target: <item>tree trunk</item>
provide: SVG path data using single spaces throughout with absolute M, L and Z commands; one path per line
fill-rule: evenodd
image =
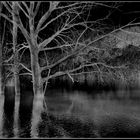
M 14 56 L 14 76 L 15 90 L 15 94 L 18 95 L 20 94 L 20 86 L 19 73 L 18 64 L 19 66 L 18 57 L 18 52 L 16 47 L 17 43 L 17 31 L 18 29 L 16 24 L 14 22 L 13 27 L 13 42 Z M 18 11 L 17 7 L 18 8 L 15 2 L 13 2 L 13 21 L 17 22 L 17 18 L 16 17 Z
M 39 62 L 39 58 L 38 53 L 39 53 L 37 40 L 34 29 L 34 16 L 33 16 L 34 14 L 33 9 L 34 5 L 33 3 L 35 2 L 30 2 L 30 9 L 29 14 L 30 20 L 29 18 L 30 34 L 30 38 L 31 42 L 29 42 L 30 46 L 31 62 L 32 76 L 33 88 L 34 94 L 35 96 L 39 95 L 43 95 L 43 86 L 41 74 Z
M 2 51 L 3 43 L 2 45 L 4 33 L 2 36 L 3 31 L 2 33 L 2 23 L 1 25 L 2 21 L 1 22 L 2 18 L 0 16 L 0 33 L 1 31 L 0 36 L 0 95 L 4 93 L 3 88 L 3 72 L 2 74 L 3 66 L 3 62 L 2 55 Z M 0 3 L 0 12 L 1 14 L 2 6 L 1 1 Z
M 31 54 L 30 52 L 31 56 L 31 62 L 32 76 L 33 87 L 34 95 L 44 94 L 43 93 L 43 86 L 41 74 L 40 69 L 38 58 L 38 51 L 34 46 L 32 47 L 31 48 Z
M 0 42 L 0 95 L 3 94 L 3 83 L 2 76 L 3 78 L 2 69 L 3 65 L 2 64 L 2 44 Z
M 0 132 L 4 131 L 3 130 L 3 119 L 4 105 L 4 96 L 1 96 L 0 99 L 0 125 L 1 123 L 0 128 Z
M 19 119 L 19 112 L 20 100 L 20 96 L 15 96 L 15 102 L 14 115 L 14 133 L 16 137 L 18 134 L 18 127 L 19 121 L 18 123 Z

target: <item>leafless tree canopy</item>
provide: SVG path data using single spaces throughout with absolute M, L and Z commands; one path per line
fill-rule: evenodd
M 90 73 L 99 73 L 103 75 L 108 73 L 112 69 L 117 69 L 126 67 L 123 65 L 118 66 L 110 65 L 101 59 L 97 59 L 103 57 L 102 53 L 109 48 L 107 47 L 103 47 L 97 44 L 106 37 L 128 26 L 132 25 L 139 23 L 134 23 L 135 20 L 122 27 L 116 28 L 110 24 L 111 22 L 110 17 L 114 10 L 118 10 L 120 5 L 119 3 L 115 2 L 111 3 L 107 2 L 92 2 L 88 1 L 74 2 L 61 2 L 57 1 L 41 2 L 33 2 L 35 1 L 28 2 L 23 1 L 19 2 L 1 2 L 4 8 L 0 14 L 2 18 L 6 19 L 12 26 L 16 25 L 18 29 L 17 33 L 17 37 L 19 41 L 16 46 L 17 51 L 13 53 L 20 53 L 20 61 L 16 65 L 25 72 L 20 74 L 32 75 L 33 85 L 35 94 L 39 88 L 40 90 L 42 85 L 47 84 L 49 79 L 56 78 L 56 77 L 66 75 L 74 82 L 74 75 L 80 75 Z M 25 54 L 26 50 L 30 50 L 30 55 L 26 61 L 27 55 Z M 99 15 L 101 7 L 104 7 L 106 10 L 102 12 L 104 14 Z M 13 57 L 14 56 L 11 56 L 6 62 L 12 61 Z M 96 59 L 93 60 L 89 59 L 90 55 Z M 15 20 L 13 20 L 12 16 L 14 13 Z M 94 11 L 99 12 L 94 14 Z M 23 63 L 23 56 L 25 61 Z

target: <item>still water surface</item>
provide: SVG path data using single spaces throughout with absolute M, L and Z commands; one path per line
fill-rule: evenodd
M 79 91 L 73 91 L 69 92 L 64 90 L 52 90 L 48 91 L 45 98 L 46 108 L 42 109 L 39 105 L 39 101 L 33 102 L 33 97 L 28 90 L 20 96 L 13 96 L 9 89 L 5 95 L 0 95 L 0 138 L 8 138 L 6 137 L 15 138 L 33 138 L 64 137 L 62 138 L 71 137 L 140 137 L 140 91 L 124 91 L 122 90 L 113 92 L 112 90 L 107 92 L 103 91 L 94 91 L 90 93 Z M 37 110 L 34 106 L 35 104 L 39 106 Z

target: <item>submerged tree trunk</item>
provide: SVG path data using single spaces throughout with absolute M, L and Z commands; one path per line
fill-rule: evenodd
M 38 130 L 39 124 L 41 121 L 41 115 L 43 111 L 44 113 L 44 109 L 45 109 L 43 104 L 45 99 L 43 94 L 36 94 L 35 96 L 34 94 L 33 103 L 32 117 L 31 128 L 31 134 L 33 138 L 37 138 L 38 136 Z
M 14 115 L 14 133 L 16 137 L 18 134 L 18 123 L 19 119 L 18 121 L 19 116 L 19 112 L 20 100 L 20 96 L 15 96 L 15 102 Z
M 16 24 L 14 22 L 13 27 L 13 43 L 14 57 L 14 78 L 15 90 L 15 94 L 18 95 L 20 94 L 20 86 L 19 73 L 19 69 L 18 64 L 19 66 L 18 57 L 18 52 L 16 47 L 17 43 L 17 31 L 18 29 Z M 18 8 L 15 2 L 13 2 L 13 21 L 17 22 L 17 20 L 16 15 L 18 14 L 17 11 L 18 13 Z

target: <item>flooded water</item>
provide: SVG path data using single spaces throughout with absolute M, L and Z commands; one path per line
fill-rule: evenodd
M 45 97 L 44 102 L 44 107 L 42 108 L 39 100 L 34 100 L 32 94 L 28 91 L 24 91 L 21 96 L 14 96 L 11 89 L 8 89 L 5 94 L 0 96 L 0 138 L 48 138 L 52 137 L 63 138 L 72 138 L 76 137 L 80 138 L 111 137 L 140 137 L 140 91 L 124 91 L 122 90 L 113 92 L 112 90 L 107 92 L 103 91 L 91 91 L 91 93 L 88 93 L 80 91 L 76 91 L 56 90 L 52 90 L 48 91 Z

